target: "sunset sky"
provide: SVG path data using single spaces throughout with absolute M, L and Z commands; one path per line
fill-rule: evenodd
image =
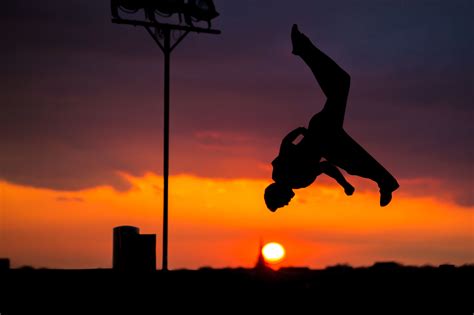
M 472 40 L 474 3 L 470 0 L 438 1 L 359 0 L 237 1 L 214 1 L 221 15 L 212 23 L 223 35 L 190 34 L 173 53 L 171 69 L 171 148 L 169 268 L 230 267 L 252 267 L 257 260 L 259 240 L 280 242 L 286 248 L 286 258 L 279 265 L 319 268 L 340 263 L 362 266 L 389 259 L 408 264 L 474 263 L 473 105 L 474 55 Z M 0 257 L 10 257 L 14 268 L 25 265 L 56 268 L 111 268 L 112 228 L 119 225 L 136 225 L 145 233 L 157 234 L 158 268 L 161 264 L 162 202 L 163 54 L 143 28 L 111 24 L 109 1 L 59 0 L 34 1 L 8 1 L 0 13 L 2 39 L 0 85 Z M 272 213 L 266 209 L 262 193 L 271 180 L 271 162 L 277 154 L 282 137 L 297 126 L 307 126 L 310 117 L 321 109 L 326 99 L 306 65 L 291 53 L 290 29 L 293 23 L 352 76 L 351 86 L 344 129 L 396 176 L 401 186 L 390 205 L 380 209 L 376 183 L 347 175 L 357 191 L 350 198 L 330 179 L 322 175 L 310 188 L 299 190 L 290 205 Z

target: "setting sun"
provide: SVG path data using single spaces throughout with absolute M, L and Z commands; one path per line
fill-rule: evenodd
M 262 253 L 266 261 L 270 263 L 275 263 L 281 261 L 285 256 L 285 251 L 284 247 L 280 244 L 275 242 L 270 242 L 272 243 L 267 243 L 262 249 Z

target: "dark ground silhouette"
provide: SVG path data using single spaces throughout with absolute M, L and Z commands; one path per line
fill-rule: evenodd
M 377 183 L 380 189 L 380 203 L 382 207 L 388 205 L 392 198 L 392 192 L 399 188 L 398 182 L 384 167 L 353 139 L 348 134 L 343 127 L 346 106 L 351 80 L 349 74 L 318 48 L 303 34 L 299 31 L 297 25 L 293 25 L 291 36 L 293 47 L 293 54 L 300 57 L 311 70 L 324 93 L 327 99 L 323 109 L 312 117 L 307 128 L 300 127 L 292 131 L 283 139 L 278 157 L 272 162 L 273 168 L 272 178 L 274 182 L 265 189 L 265 200 L 268 208 L 273 211 L 288 204 L 294 195 L 293 189 L 303 188 L 311 185 L 318 176 L 323 173 L 332 177 L 343 187 L 347 195 L 352 195 L 354 189 L 346 180 L 337 167 L 342 168 L 350 174 L 370 179 Z M 300 134 L 304 137 L 297 145 L 293 143 Z M 323 157 L 326 161 L 320 162 Z
M 76 270 L 17 269 L 1 273 L 0 314 L 49 314 L 53 312 L 68 314 L 73 310 L 88 313 L 114 314 L 118 311 L 133 309 L 129 314 L 179 314 L 186 309 L 192 309 L 194 314 L 198 311 L 216 311 L 225 314 L 235 311 L 245 311 L 251 315 L 252 309 L 258 307 L 264 310 L 280 310 L 283 306 L 292 308 L 290 314 L 317 314 L 324 310 L 326 314 L 334 314 L 342 311 L 357 314 L 361 311 L 376 311 L 379 315 L 399 310 L 398 314 L 434 314 L 427 311 L 432 310 L 446 314 L 471 314 L 474 309 L 473 297 L 474 265 L 457 266 L 447 265 L 436 267 L 408 267 L 389 262 L 376 264 L 368 268 L 353 268 L 342 265 L 319 270 L 312 270 L 305 268 L 287 268 L 277 271 L 249 269 L 218 269 L 204 268 L 196 271 L 182 270 L 164 272 L 124 273 L 108 269 Z M 103 312 L 96 311 L 105 307 L 109 311 Z M 162 307 L 169 307 L 165 312 Z

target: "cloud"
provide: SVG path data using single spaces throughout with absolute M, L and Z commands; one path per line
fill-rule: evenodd
M 194 132 L 194 136 L 198 144 L 204 147 L 209 149 L 224 150 L 238 150 L 248 145 L 248 143 L 252 140 L 250 136 L 246 136 L 243 134 L 227 132 L 214 131 L 208 130 Z
M 300 191 L 290 205 L 272 213 L 266 209 L 262 194 L 269 181 L 261 179 L 226 179 L 181 175 L 170 177 L 170 247 L 174 251 L 169 263 L 171 268 L 197 268 L 204 265 L 218 267 L 253 266 L 257 254 L 259 239 L 278 241 L 288 250 L 285 264 L 318 268 L 345 262 L 354 266 L 371 265 L 376 261 L 393 259 L 405 264 L 446 263 L 462 264 L 472 260 L 472 210 L 432 196 L 416 197 L 395 193 L 392 203 L 386 208 L 380 209 L 377 190 L 358 191 L 351 197 L 345 196 L 342 190 L 335 186 L 322 183 Z M 119 192 L 109 187 L 93 187 L 77 193 L 34 188 L 0 182 L 1 228 L 0 246 L 5 256 L 10 257 L 15 266 L 28 265 L 61 268 L 107 268 L 111 265 L 112 227 L 122 225 L 138 226 L 143 233 L 161 235 L 162 203 L 162 177 L 150 173 L 143 176 L 122 175 L 133 188 L 125 192 Z M 161 242 L 157 242 L 157 261 L 160 261 Z M 81 198 L 85 202 L 75 202 L 73 198 Z M 215 251 L 216 246 L 223 250 Z
M 274 1 L 270 10 L 266 4 L 245 1 L 220 3 L 221 15 L 214 25 L 224 31 L 221 36 L 191 35 L 177 48 L 172 59 L 171 122 L 171 173 L 190 173 L 202 176 L 269 178 L 270 172 L 262 166 L 270 163 L 277 153 L 281 138 L 296 126 L 307 124 L 311 116 L 321 108 L 325 100 L 311 73 L 301 61 L 290 53 L 289 27 L 295 22 L 330 55 L 352 74 L 352 83 L 345 125 L 350 134 L 400 179 L 434 178 L 462 204 L 472 205 L 472 114 L 472 74 L 465 70 L 473 67 L 472 48 L 464 38 L 466 29 L 472 29 L 472 1 L 396 4 L 370 1 L 362 5 L 350 2 L 318 3 L 306 1 L 288 7 L 285 1 Z M 50 1 L 35 2 L 20 0 L 9 2 L 1 17 L 5 24 L 0 33 L 8 44 L 0 53 L 6 66 L 0 75 L 2 114 L 0 118 L 0 178 L 19 184 L 65 190 L 76 190 L 108 184 L 122 191 L 130 188 L 117 173 L 121 171 L 136 175 L 152 172 L 160 173 L 162 162 L 162 54 L 142 29 L 110 24 L 108 2 Z
M 81 203 L 85 201 L 83 198 L 79 197 L 61 196 L 60 196 L 56 198 L 57 201 L 68 202 L 81 202 Z

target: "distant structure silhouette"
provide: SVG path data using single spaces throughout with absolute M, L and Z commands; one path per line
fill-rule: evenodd
M 113 228 L 113 269 L 123 271 L 151 271 L 156 270 L 156 235 L 152 234 L 139 234 L 139 228 L 131 226 L 121 226 Z
M 316 47 L 306 36 L 299 31 L 297 25 L 293 25 L 291 35 L 293 49 L 292 53 L 302 58 L 312 71 L 316 79 L 327 98 L 324 108 L 311 118 L 308 128 L 300 127 L 292 131 L 283 139 L 278 157 L 272 161 L 273 169 L 272 178 L 274 182 L 265 189 L 264 198 L 267 206 L 272 212 L 288 204 L 295 194 L 292 190 L 307 187 L 312 184 L 317 177 L 323 173 L 335 179 L 344 188 L 346 195 L 353 195 L 354 187 L 348 183 L 337 167 L 342 168 L 350 174 L 370 179 L 376 182 L 380 189 L 380 203 L 382 207 L 388 205 L 392 198 L 392 193 L 400 186 L 395 178 L 377 161 L 353 139 L 349 136 L 343 128 L 343 124 L 351 77 L 330 58 Z M 295 145 L 294 141 L 302 134 L 303 139 Z
M 2 271 L 6 271 L 10 269 L 10 259 L 6 258 L 0 258 L 0 272 Z
M 263 255 L 263 243 L 264 242 L 260 241 L 259 248 L 259 254 L 257 258 L 257 261 L 255 265 L 254 269 L 258 271 L 262 271 L 269 270 L 270 268 Z

